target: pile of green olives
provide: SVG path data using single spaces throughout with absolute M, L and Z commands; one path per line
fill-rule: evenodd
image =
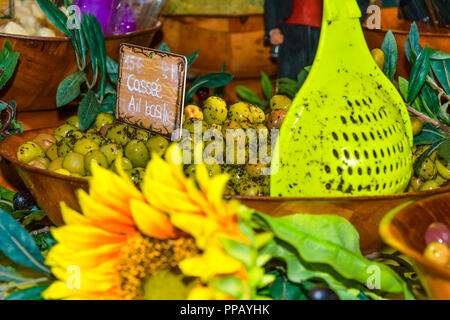
M 18 160 L 38 168 L 74 177 L 83 178 L 91 175 L 91 163 L 95 162 L 102 167 L 116 171 L 116 163 L 118 156 L 122 156 L 121 166 L 135 184 L 139 185 L 142 180 L 144 169 L 150 158 L 152 151 L 162 156 L 170 143 L 166 138 L 157 135 L 151 136 L 146 130 L 138 129 L 116 121 L 113 115 L 108 113 L 102 113 L 97 116 L 93 127 L 85 132 L 81 132 L 78 116 L 72 116 L 65 123 L 54 130 L 53 134 L 38 134 L 34 139 L 23 144 L 18 148 L 17 155 Z
M 184 170 L 187 177 L 195 177 L 195 152 L 200 152 L 201 160 L 205 162 L 209 175 L 213 176 L 223 173 L 229 174 L 231 178 L 228 183 L 225 193 L 234 195 L 255 196 L 268 195 L 270 191 L 270 179 L 268 173 L 270 166 L 271 140 L 271 129 L 279 129 L 291 102 L 287 96 L 277 95 L 270 100 L 271 112 L 265 112 L 259 107 L 242 101 L 229 105 L 220 97 L 212 96 L 206 99 L 201 107 L 194 105 L 185 106 L 183 128 L 184 135 L 179 144 L 181 150 L 188 150 L 189 161 L 185 161 Z M 138 187 L 143 179 L 144 169 L 149 161 L 153 152 L 163 157 L 170 143 L 168 139 L 116 121 L 113 114 L 101 113 L 97 117 L 92 128 L 84 132 L 80 128 L 78 116 L 72 116 L 62 125 L 55 129 L 52 134 L 39 134 L 32 140 L 21 145 L 16 153 L 20 161 L 38 168 L 74 177 L 82 178 L 91 176 L 91 163 L 95 162 L 102 167 L 107 168 L 115 172 L 117 167 L 117 159 L 120 154 L 122 159 L 120 165 Z M 257 149 L 250 150 L 249 137 L 244 133 L 250 128 L 259 135 Z M 200 148 L 196 148 L 195 135 L 199 127 L 202 135 Z M 207 140 L 207 132 L 220 134 L 223 139 L 216 139 L 213 133 Z M 222 156 L 223 161 L 206 161 L 205 157 L 211 160 L 217 156 Z M 258 152 L 265 145 L 265 154 Z M 244 139 L 242 144 L 238 144 L 239 139 Z M 249 159 L 253 153 L 253 161 Z
M 412 192 L 437 189 L 446 184 L 450 178 L 450 168 L 448 163 L 439 157 L 437 150 L 428 155 L 425 159 L 421 159 L 421 156 L 428 151 L 431 146 L 429 145 L 418 145 L 413 147 L 413 163 L 417 163 L 418 168 L 417 168 L 416 172 L 411 179 L 408 189 L 408 192 Z M 423 126 L 422 122 L 417 118 L 411 118 L 414 137 L 415 136 L 421 133 Z M 416 161 L 423 160 L 420 162 Z

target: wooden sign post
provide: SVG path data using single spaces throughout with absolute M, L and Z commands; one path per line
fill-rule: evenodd
M 175 141 L 181 139 L 181 130 L 184 101 L 186 77 L 187 61 L 186 57 L 174 54 L 122 43 L 120 50 L 116 113 L 116 118 L 120 121 L 167 137 Z

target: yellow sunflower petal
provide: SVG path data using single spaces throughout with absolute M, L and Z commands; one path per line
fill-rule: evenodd
M 131 200 L 130 204 L 133 217 L 136 224 L 140 231 L 145 235 L 156 238 L 161 239 L 175 238 L 178 234 L 177 230 L 173 226 L 166 215 L 156 210 L 150 206 L 143 202 L 135 200 Z
M 90 225 L 90 223 L 89 219 L 84 216 L 76 211 L 72 209 L 63 202 L 60 203 L 62 217 L 63 217 L 64 222 L 69 225 Z
M 222 249 L 215 246 L 207 246 L 203 255 L 186 259 L 180 262 L 179 266 L 183 273 L 188 276 L 198 277 L 205 282 L 217 275 L 226 275 L 235 273 L 240 270 L 242 265 L 239 261 L 224 253 Z

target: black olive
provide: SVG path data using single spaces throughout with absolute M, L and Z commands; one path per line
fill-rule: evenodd
M 29 210 L 33 208 L 36 204 L 36 203 L 33 196 L 32 195 L 29 191 L 20 191 L 15 194 L 13 198 L 13 206 L 15 210 Z

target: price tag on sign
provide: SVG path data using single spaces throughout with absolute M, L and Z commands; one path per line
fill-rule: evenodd
M 13 18 L 14 4 L 14 0 L 0 0 L 0 19 L 11 19 Z
M 183 111 L 186 79 L 187 59 L 183 56 L 127 44 L 121 44 L 120 55 L 117 96 L 116 117 L 119 121 L 165 136 L 175 141 L 181 139 L 181 126 Z

